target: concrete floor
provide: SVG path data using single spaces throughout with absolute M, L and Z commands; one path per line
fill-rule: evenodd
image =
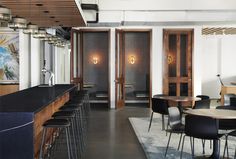
M 149 108 L 127 107 L 119 110 L 112 110 L 104 108 L 100 108 L 92 109 L 90 116 L 88 135 L 88 139 L 87 148 L 85 155 L 85 159 L 142 159 L 146 159 L 144 152 L 136 137 L 136 136 L 128 120 L 129 117 L 145 117 L 149 116 L 150 112 Z

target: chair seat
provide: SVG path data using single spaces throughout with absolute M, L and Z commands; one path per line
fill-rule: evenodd
M 70 126 L 70 122 L 68 120 L 64 119 L 50 119 L 46 121 L 43 125 L 44 127 L 51 128 L 65 127 L 69 127 Z
M 59 110 L 70 111 L 74 111 L 74 110 L 78 111 L 80 108 L 81 107 L 76 105 L 70 106 L 66 106 L 68 105 L 64 106 L 63 105 L 60 109 L 59 107 Z
M 52 116 L 52 117 L 57 118 L 71 118 L 75 117 L 75 113 L 72 111 L 57 111 L 59 112 L 55 112 Z
M 231 132 L 227 135 L 233 136 L 236 136 L 236 130 Z
M 171 127 L 173 128 L 170 129 L 165 130 L 168 132 L 179 133 L 184 133 L 185 131 L 185 125 L 180 123 L 181 124 L 178 124 Z

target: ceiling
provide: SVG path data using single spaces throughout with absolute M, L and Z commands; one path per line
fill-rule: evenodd
M 12 10 L 11 11 L 13 16 L 19 16 L 27 19 L 27 21 L 36 24 L 40 27 L 54 27 L 59 26 L 68 27 L 85 26 L 86 24 L 81 13 L 81 11 L 77 6 L 75 0 L 1 0 L 0 4 Z

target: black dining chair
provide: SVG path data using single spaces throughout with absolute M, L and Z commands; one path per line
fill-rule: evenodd
M 193 107 L 193 109 L 209 109 L 210 107 L 210 100 L 209 96 L 203 95 L 199 95 L 195 97 L 201 98 L 201 100 L 197 101 L 195 101 L 195 103 Z
M 235 133 L 231 131 L 236 130 L 236 119 L 220 119 L 219 122 L 219 130 L 223 130 L 225 134 L 226 139 L 225 141 L 225 145 L 223 154 L 223 158 L 224 157 L 227 150 L 227 157 L 229 157 L 228 144 L 228 136 L 236 136 L 236 131 Z M 216 107 L 216 109 L 220 109 L 235 110 L 236 112 L 236 107 L 234 106 L 220 106 Z
M 184 145 L 185 137 L 188 136 L 190 137 L 190 142 L 192 153 L 192 158 L 194 158 L 194 139 L 192 142 L 191 138 L 195 138 L 207 140 L 218 140 L 224 135 L 218 133 L 218 126 L 219 128 L 218 120 L 210 117 L 193 115 L 186 115 L 185 120 L 185 134 L 183 138 L 182 146 L 181 150 L 181 154 L 180 158 L 182 158 L 182 154 Z
M 158 113 L 162 115 L 162 130 L 165 130 L 165 121 L 164 116 L 167 115 L 168 115 L 168 106 L 169 108 L 168 102 L 167 100 L 156 98 L 152 98 L 152 111 L 149 124 L 148 132 L 149 132 L 151 127 L 153 116 L 154 113 Z M 167 123 L 168 125 L 168 122 Z
M 227 94 L 224 94 L 223 98 L 224 96 L 224 104 L 225 106 L 229 106 L 230 104 L 230 98 L 235 97 L 236 97 L 236 95 L 231 93 Z
M 230 133 L 226 134 L 226 137 L 224 149 L 223 158 L 225 158 L 225 152 L 227 148 L 227 158 L 229 158 L 228 145 L 228 138 L 229 136 L 236 137 L 236 130 L 232 131 Z M 236 149 L 235 147 L 234 159 L 236 159 Z
M 230 106 L 235 106 L 236 108 L 236 97 L 230 97 Z
M 185 128 L 184 124 L 182 124 L 180 109 L 179 111 L 178 107 L 170 107 L 168 108 L 169 116 L 169 126 L 170 128 L 165 131 L 169 132 L 169 138 L 167 144 L 165 153 L 165 157 L 166 157 L 169 146 L 170 141 L 171 139 L 172 133 L 176 133 L 181 135 L 180 136 L 178 147 L 178 151 L 179 150 L 182 138 L 182 134 L 185 132 Z

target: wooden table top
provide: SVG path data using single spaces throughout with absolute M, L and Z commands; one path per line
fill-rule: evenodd
M 218 109 L 191 109 L 184 111 L 184 113 L 194 115 L 206 116 L 211 117 L 217 119 L 236 119 L 236 110 L 219 109 Z
M 163 99 L 171 101 L 180 102 L 184 102 L 197 101 L 202 99 L 197 97 L 182 96 L 158 96 L 154 98 L 156 98 Z

